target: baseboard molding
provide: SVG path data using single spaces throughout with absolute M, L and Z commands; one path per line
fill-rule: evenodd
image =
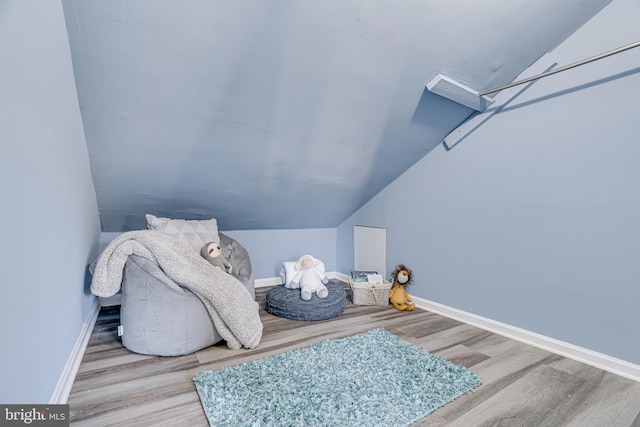
M 95 298 L 86 321 L 84 323 L 78 338 L 72 351 L 69 356 L 48 404 L 66 404 L 76 376 L 86 349 L 88 342 L 90 338 L 100 310 L 99 298 Z
M 411 296 L 417 307 L 447 317 L 457 320 L 462 322 L 524 343 L 580 362 L 635 381 L 640 382 L 640 365 L 635 364 L 600 353 L 516 327 L 466 312 L 419 297 Z
M 271 287 L 274 286 L 281 285 L 282 281 L 281 277 L 273 277 L 267 278 L 255 279 L 255 288 Z M 349 276 L 345 274 L 338 272 L 326 272 L 327 277 L 330 279 L 335 279 L 347 282 Z
M 273 277 L 269 278 L 255 279 L 254 284 L 256 289 L 257 288 L 270 287 L 280 285 L 282 284 L 282 281 L 280 277 Z
M 343 282 L 348 282 L 349 280 L 349 275 L 347 274 L 342 273 L 338 272 L 328 272 L 327 275 L 329 279 L 334 279 L 339 280 Z
M 72 351 L 69 356 L 50 399 L 48 404 L 66 404 L 77 373 L 96 322 L 101 306 L 119 305 L 121 296 L 117 294 L 116 298 L 109 298 L 103 299 L 95 298 L 86 321 L 84 323 L 80 333 Z M 283 283 L 280 277 L 271 277 L 273 278 L 255 279 L 255 288 L 275 286 Z M 332 272 L 327 272 L 327 278 L 347 281 L 348 276 L 341 273 Z
M 587 349 L 493 320 L 412 295 L 411 296 L 417 307 L 506 337 L 580 362 L 635 381 L 640 382 L 640 366 L 629 362 Z M 66 404 L 77 373 L 100 310 L 99 301 L 96 297 L 74 347 L 60 376 L 58 382 L 48 404 Z M 280 277 L 255 279 L 255 288 L 280 285 L 282 282 Z M 327 272 L 327 277 L 347 282 L 349 275 L 338 272 Z

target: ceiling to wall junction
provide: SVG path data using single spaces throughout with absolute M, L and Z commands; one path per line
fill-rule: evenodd
M 611 0 L 513 1 L 474 2 L 457 0 L 353 1 L 212 1 L 160 2 L 153 0 L 63 0 L 76 82 L 103 231 L 122 231 L 145 227 L 144 214 L 193 219 L 217 217 L 221 230 L 335 227 L 443 140 L 472 110 L 424 90 L 424 85 L 439 72 L 479 91 L 505 84 L 579 28 Z

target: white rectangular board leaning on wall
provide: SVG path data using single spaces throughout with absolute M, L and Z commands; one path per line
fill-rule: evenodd
M 359 271 L 376 271 L 381 274 L 383 278 L 386 278 L 386 242 L 387 228 L 356 225 L 354 227 L 354 270 Z

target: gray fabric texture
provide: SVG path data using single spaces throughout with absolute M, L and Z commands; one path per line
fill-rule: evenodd
M 188 354 L 210 346 L 222 340 L 214 326 L 211 317 L 201 300 L 192 292 L 178 285 L 166 276 L 156 263 L 136 255 L 130 255 L 125 266 L 122 285 L 122 300 L 120 314 L 122 329 L 122 344 L 128 349 L 136 353 L 163 356 L 174 356 Z
M 136 353 L 163 356 L 174 356 L 188 354 L 210 346 L 222 340 L 213 323 L 204 304 L 193 292 L 181 287 L 167 277 L 156 263 L 136 255 L 130 255 L 125 267 L 122 284 L 122 299 L 120 317 L 123 328 L 122 343 L 128 349 Z M 250 258 L 248 252 L 234 239 L 220 233 L 222 252 L 220 256 L 225 258 L 232 266 L 234 272 L 241 272 L 236 276 L 255 300 L 255 288 Z
M 211 265 L 201 256 L 172 237 L 155 230 L 138 230 L 124 233 L 114 239 L 105 249 L 96 263 L 91 286 L 91 292 L 98 296 L 111 296 L 119 291 L 121 284 L 125 265 L 130 255 L 137 255 L 152 261 L 158 265 L 167 277 L 177 284 L 192 291 L 204 304 L 217 331 L 231 349 L 237 349 L 243 346 L 247 348 L 255 348 L 261 340 L 263 326 L 259 316 L 259 305 L 239 280 Z
M 253 299 L 255 299 L 255 282 L 250 257 L 247 251 L 239 242 L 223 233 L 219 233 L 221 250 L 221 256 L 229 262 L 233 268 L 232 271 L 232 275 L 245 285 L 245 286 L 250 293 Z

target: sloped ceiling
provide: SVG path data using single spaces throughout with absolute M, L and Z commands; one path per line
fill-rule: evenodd
M 453 0 L 365 0 L 269 1 L 205 0 L 175 1 L 139 0 L 63 0 L 80 104 L 103 231 L 123 231 L 145 227 L 144 214 L 193 219 L 217 217 L 221 230 L 280 229 L 335 227 L 428 152 L 473 111 L 425 90 L 424 85 L 439 72 L 479 91 L 506 84 L 577 29 L 612 0 L 496 0 L 488 2 Z

